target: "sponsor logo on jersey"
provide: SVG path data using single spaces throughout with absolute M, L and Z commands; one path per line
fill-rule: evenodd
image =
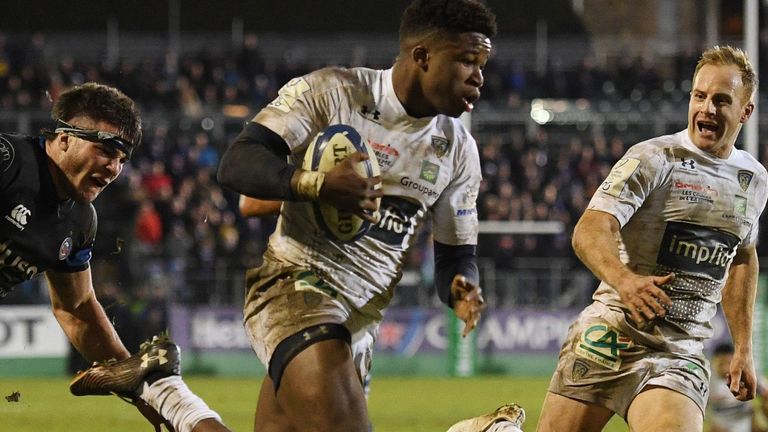
M 302 77 L 298 77 L 291 80 L 279 90 L 277 98 L 271 102 L 268 106 L 284 112 L 289 112 L 299 97 L 311 89 L 306 80 Z
M 31 211 L 21 204 L 18 204 L 11 210 L 10 215 L 6 215 L 4 218 L 16 226 L 20 231 L 24 230 L 27 223 L 27 218 L 31 215 Z
M 435 152 L 435 155 L 439 158 L 443 157 L 447 153 L 450 148 L 450 141 L 446 138 L 432 135 L 431 138 L 431 145 Z
M 737 174 L 738 181 L 742 191 L 746 192 L 749 186 L 754 175 L 753 172 L 746 170 L 739 170 Z
M 408 246 L 410 237 L 415 233 L 415 228 L 425 213 L 424 209 L 416 202 L 403 198 L 386 196 L 382 198 L 379 212 L 381 216 L 377 224 L 372 226 L 367 236 L 391 245 L 403 248 Z
M 66 237 L 68 238 L 65 238 L 61 245 L 59 249 L 58 258 L 60 260 L 65 260 L 69 255 L 72 249 L 73 243 L 73 241 L 71 237 Z
M 752 226 L 752 222 L 749 220 L 744 216 L 739 216 L 732 213 L 723 213 L 721 217 L 725 220 L 731 221 L 749 228 Z
M 437 191 L 434 190 L 417 182 L 406 176 L 400 179 L 400 184 L 404 187 L 408 189 L 412 189 L 421 193 L 429 197 L 437 197 L 438 195 Z
M 634 173 L 637 169 L 640 163 L 639 159 L 629 158 L 623 158 L 616 163 L 606 179 L 602 184 L 600 188 L 601 191 L 615 197 L 619 197 L 628 180 Z
M 360 112 L 365 118 L 374 122 L 379 123 L 381 112 L 374 106 L 371 110 L 367 105 L 363 105 Z
M 681 167 L 687 169 L 691 170 L 695 170 L 696 168 L 696 164 L 694 159 L 687 159 L 683 157 L 680 158 L 681 163 Z
M 5 268 L 11 268 L 23 274 L 26 279 L 30 279 L 38 272 L 38 268 L 27 261 L 23 259 L 10 248 L 10 240 L 4 243 L 0 243 L 0 269 Z
M 657 258 L 657 263 L 668 267 L 686 272 L 706 275 L 716 280 L 722 280 L 725 275 L 725 270 L 736 253 L 736 248 L 741 240 L 735 236 L 727 233 L 696 225 L 680 222 L 669 222 L 666 227 Z
M 384 171 L 388 170 L 393 164 L 399 156 L 399 151 L 389 145 L 378 143 L 368 139 L 368 143 L 373 149 L 379 163 L 381 169 Z
M 620 368 L 622 362 L 621 355 L 621 351 L 633 347 L 633 341 L 628 337 L 621 334 L 615 329 L 603 323 L 590 326 L 581 334 L 580 340 L 575 349 L 575 353 L 579 356 L 585 358 L 616 371 Z
M 429 182 L 433 184 L 436 184 L 439 174 L 440 166 L 431 162 L 424 160 L 421 166 L 420 178 Z
M 747 206 L 748 201 L 746 197 L 736 196 L 734 198 L 734 211 L 737 215 L 742 216 L 746 216 L 747 210 L 748 204 Z
M 13 162 L 15 158 L 15 150 L 12 144 L 5 137 L 0 137 L 0 172 L 5 172 L 10 167 Z
M 713 198 L 718 196 L 719 192 L 710 186 L 697 183 L 690 183 L 683 181 L 675 180 L 673 184 L 673 189 L 679 195 L 678 199 L 681 201 L 700 202 L 704 201 L 711 204 L 715 201 Z
M 456 212 L 456 216 L 458 217 L 462 217 L 471 216 L 477 214 L 477 210 L 474 206 L 473 208 L 458 209 Z

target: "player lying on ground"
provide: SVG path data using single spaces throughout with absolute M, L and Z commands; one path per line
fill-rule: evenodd
M 0 244 L 4 252 L 0 270 L 0 297 L 5 296 L 15 286 L 40 274 L 46 274 L 53 313 L 72 345 L 90 362 L 126 358 L 130 356 L 96 297 L 89 263 L 97 226 L 97 217 L 92 202 L 119 174 L 141 140 L 141 124 L 140 115 L 132 100 L 115 88 L 88 82 L 63 92 L 55 102 L 51 113 L 55 125 L 38 136 L 0 133 L 0 203 Z M 188 414 L 177 426 L 178 430 L 215 431 L 227 430 L 219 423 L 218 416 L 201 401 L 194 398 L 178 376 L 164 381 L 162 388 L 175 394 L 185 401 L 183 411 Z M 136 400 L 137 406 L 142 406 L 143 402 Z

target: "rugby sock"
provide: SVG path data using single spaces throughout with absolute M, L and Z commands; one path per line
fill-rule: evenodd
M 485 432 L 522 432 L 522 430 L 512 423 L 507 421 L 502 420 L 502 421 L 497 422 L 490 426 Z
M 221 418 L 215 411 L 211 410 L 203 400 L 191 392 L 179 375 L 175 375 L 160 379 L 151 384 L 145 382 L 140 398 L 155 409 L 174 426 L 177 432 L 190 432 L 200 421 L 211 418 L 221 422 Z

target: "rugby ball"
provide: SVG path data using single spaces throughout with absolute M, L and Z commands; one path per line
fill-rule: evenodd
M 310 144 L 305 154 L 303 165 L 303 169 L 313 171 L 325 172 L 329 171 L 354 153 L 359 152 L 368 154 L 369 159 L 359 162 L 355 167 L 356 172 L 361 176 L 369 178 L 380 175 L 380 169 L 375 153 L 370 145 L 353 127 L 342 124 L 338 124 L 330 126 L 316 137 Z M 312 206 L 318 224 L 330 238 L 343 242 L 348 242 L 356 240 L 364 235 L 370 228 L 371 223 L 350 212 L 342 211 L 331 205 L 315 201 Z M 380 201 L 377 200 L 377 209 Z

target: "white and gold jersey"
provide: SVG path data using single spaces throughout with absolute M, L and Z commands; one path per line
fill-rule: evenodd
M 458 119 L 442 115 L 424 118 L 414 118 L 408 115 L 394 93 L 391 70 L 326 68 L 292 80 L 281 89 L 277 98 L 253 119 L 280 135 L 290 147 L 292 163 L 299 167 L 310 141 L 330 125 L 345 124 L 354 127 L 374 149 L 380 166 L 384 196 L 380 206 L 381 219 L 366 235 L 354 242 L 344 243 L 331 241 L 315 219 L 312 202 L 284 202 L 275 233 L 271 236 L 265 259 L 285 264 L 310 268 L 336 291 L 358 307 L 369 304 L 379 309 L 387 305 L 392 295 L 391 290 L 400 278 L 404 254 L 420 224 L 431 210 L 434 240 L 451 245 L 476 244 L 478 231 L 476 200 L 481 178 L 478 152 L 475 141 Z
M 658 326 L 666 337 L 681 336 L 704 340 L 713 334 L 709 323 L 715 313 L 731 262 L 738 249 L 754 245 L 757 239 L 759 217 L 766 203 L 766 169 L 746 152 L 734 148 L 728 159 L 717 158 L 697 148 L 684 130 L 673 135 L 657 137 L 633 146 L 616 165 L 593 197 L 588 208 L 615 215 L 621 226 L 619 245 L 621 259 L 631 270 L 644 275 L 662 275 L 673 272 L 677 275 L 673 282 L 662 287 L 673 301 L 664 320 L 673 326 Z M 594 295 L 595 300 L 611 305 L 625 308 L 614 288 L 603 282 Z

